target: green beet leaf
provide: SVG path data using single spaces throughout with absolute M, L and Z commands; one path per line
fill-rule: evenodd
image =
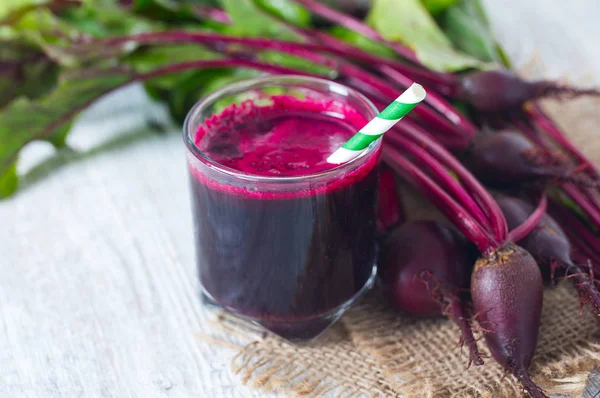
M 436 15 L 447 9 L 457 3 L 458 0 L 420 0 L 426 8 L 432 15 Z
M 58 66 L 44 54 L 39 50 L 19 40 L 0 40 L 0 109 L 14 98 L 21 96 L 25 96 L 29 98 L 35 98 L 49 91 L 56 83 L 58 71 Z
M 17 173 L 16 162 L 12 162 L 3 172 L 0 172 L 0 199 L 6 198 L 10 196 L 15 192 L 18 187 L 18 182 L 19 182 Z
M 373 27 L 386 39 L 403 43 L 415 51 L 419 60 L 432 69 L 439 71 L 456 71 L 471 68 L 482 68 L 486 66 L 483 62 L 456 50 L 449 39 L 445 35 L 419 0 L 374 0 L 372 8 L 367 18 L 368 23 Z
M 290 0 L 255 0 L 255 3 L 263 10 L 283 20 L 296 26 L 306 27 L 310 26 L 311 20 L 311 15 L 304 7 Z
M 62 78 L 54 90 L 36 100 L 21 97 L 11 102 L 0 111 L 0 172 L 6 172 L 7 168 L 14 162 L 20 150 L 29 142 L 39 139 L 49 139 L 57 144 L 64 141 L 64 136 L 67 132 L 58 130 L 65 125 L 78 113 L 102 95 L 122 85 L 131 79 L 131 73 L 116 68 L 104 70 L 89 70 L 71 74 Z M 51 139 L 52 133 L 57 133 Z
M 171 114 L 176 122 L 182 124 L 187 114 L 194 104 L 207 95 L 224 86 L 235 82 L 259 76 L 260 72 L 242 69 L 208 69 L 198 71 L 168 93 L 167 102 Z M 228 101 L 235 102 L 235 96 L 223 99 L 215 105 L 214 111 L 218 112 L 224 108 L 224 104 Z M 225 106 L 231 104 L 227 103 Z
M 488 22 L 481 5 L 478 0 L 461 0 L 458 4 L 450 8 L 440 15 L 440 24 L 443 30 L 456 48 L 482 61 L 506 64 L 508 61 L 499 46 L 494 39 Z
M 25 14 L 34 9 L 40 6 L 44 6 L 50 2 L 50 0 L 2 0 L 0 3 L 0 25 L 10 25 L 15 20 L 19 20 L 23 14 Z
M 213 79 L 228 73 L 227 70 L 220 69 L 208 70 L 188 70 L 177 73 L 160 76 L 144 83 L 145 90 L 152 99 L 166 102 L 172 117 L 176 121 L 181 123 L 191 107 L 200 97 L 199 93 L 205 85 L 210 84 Z M 180 45 L 174 45 L 151 47 L 144 47 L 123 59 L 138 72 L 149 72 L 159 67 L 179 62 L 217 59 L 223 56 L 196 44 L 184 44 Z
M 202 20 L 200 14 L 194 11 L 198 7 L 213 7 L 217 5 L 217 1 L 205 0 L 135 0 L 133 3 L 133 9 L 134 13 L 144 16 L 156 21 L 160 21 L 175 26 L 179 26 L 184 24 L 197 23 Z
M 283 53 L 274 51 L 263 51 L 258 55 L 258 59 L 266 63 L 287 67 L 301 71 L 322 76 L 326 78 L 334 79 L 337 75 L 337 72 L 330 69 L 324 66 L 316 64 L 301 57 Z
M 138 72 L 144 73 L 149 72 L 161 66 L 165 66 L 177 62 L 217 59 L 222 57 L 222 56 L 204 47 L 194 44 L 172 44 L 161 46 L 151 47 L 147 46 L 139 49 L 133 53 L 122 58 L 124 62 L 131 66 Z M 169 90 L 176 86 L 179 82 L 194 74 L 194 71 L 183 71 L 178 73 L 161 76 L 152 80 L 152 85 L 159 89 Z
M 264 10 L 253 0 L 220 0 L 223 8 L 230 16 L 233 23 L 229 30 L 233 34 L 243 36 L 254 36 L 252 37 L 262 36 L 275 37 L 286 40 L 292 40 L 297 39 L 297 35 L 290 29 Z
M 385 45 L 368 38 L 355 31 L 339 26 L 335 26 L 330 29 L 331 35 L 337 38 L 373 54 L 380 56 L 391 58 L 395 57 L 395 52 Z

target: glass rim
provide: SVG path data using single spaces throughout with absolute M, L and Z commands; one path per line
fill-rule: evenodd
M 204 109 L 223 96 L 254 88 L 259 88 L 270 83 L 274 85 L 286 85 L 309 83 L 320 84 L 338 89 L 328 90 L 334 93 L 343 93 L 356 98 L 365 105 L 371 114 L 367 119 L 373 119 L 379 111 L 375 106 L 366 96 L 354 89 L 339 83 L 326 79 L 301 75 L 271 75 L 244 80 L 226 85 L 196 102 L 187 114 L 183 126 L 184 141 L 187 148 L 196 158 L 215 171 L 237 179 L 248 180 L 255 182 L 282 183 L 291 183 L 303 181 L 310 179 L 319 179 L 336 174 L 347 169 L 352 169 L 356 164 L 360 164 L 381 146 L 382 139 L 381 137 L 372 143 L 358 156 L 350 161 L 322 171 L 298 176 L 267 176 L 249 173 L 228 167 L 214 160 L 198 148 L 191 136 L 196 132 L 191 130 L 192 120 Z

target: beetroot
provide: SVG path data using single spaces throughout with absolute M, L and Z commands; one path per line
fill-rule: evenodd
M 485 335 L 486 342 L 494 358 L 517 378 L 530 395 L 535 398 L 546 397 L 530 378 L 527 371 L 536 347 L 542 306 L 542 280 L 538 266 L 532 256 L 525 249 L 513 244 L 508 244 L 477 261 L 471 278 L 471 294 L 480 325 L 488 331 Z
M 504 187 L 554 179 L 562 181 L 570 181 L 583 185 L 595 185 L 592 181 L 585 176 L 581 176 L 574 172 L 569 170 L 552 155 L 537 146 L 526 137 L 516 131 L 499 131 L 488 134 L 481 134 L 475 137 L 470 148 L 465 155 L 464 163 L 481 182 L 494 187 Z
M 445 315 L 454 320 L 461 330 L 463 342 L 470 348 L 470 361 L 478 365 L 483 363 L 470 327 L 464 303 L 459 294 L 468 288 L 471 265 L 466 242 L 457 233 L 433 221 L 411 221 L 393 230 L 381 247 L 380 273 L 384 295 L 394 307 L 412 316 L 429 317 Z
M 600 295 L 591 276 L 571 260 L 571 245 L 567 236 L 558 223 L 550 215 L 546 214 L 541 218 L 538 227 L 517 243 L 531 254 L 541 267 L 543 276 L 549 280 L 553 278 L 557 267 L 567 278 L 571 278 L 577 290 L 582 304 L 590 303 L 592 311 L 596 316 L 600 316 Z M 519 198 L 504 196 L 499 196 L 497 200 L 504 214 L 510 230 L 518 226 L 535 210 L 531 204 Z
M 469 73 L 460 79 L 454 93 L 457 98 L 467 102 L 481 112 L 488 113 L 504 112 L 514 110 L 520 110 L 526 101 L 549 97 L 572 97 L 580 95 L 600 95 L 600 91 L 593 89 L 578 89 L 560 85 L 555 82 L 547 81 L 539 81 L 531 82 L 523 80 L 513 73 L 507 70 L 492 70 L 488 71 L 477 71 Z

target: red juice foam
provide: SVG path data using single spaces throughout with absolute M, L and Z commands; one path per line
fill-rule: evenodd
M 328 178 L 326 182 L 301 184 L 274 190 L 230 184 L 210 178 L 192 165 L 192 198 L 195 216 L 195 236 L 200 277 L 204 293 L 220 305 L 252 319 L 288 339 L 299 340 L 314 337 L 335 320 L 335 310 L 353 298 L 370 280 L 375 260 L 375 216 L 378 175 L 377 155 L 372 155 L 359 165 Z M 299 177 L 323 172 L 338 167 L 327 163 L 326 159 L 368 121 L 355 110 L 339 102 L 275 95 L 265 106 L 249 101 L 233 105 L 206 120 L 198 130 L 195 139 L 196 147 L 214 162 L 241 173 L 263 177 Z

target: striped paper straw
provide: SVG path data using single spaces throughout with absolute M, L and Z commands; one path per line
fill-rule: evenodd
M 327 162 L 334 164 L 339 164 L 347 162 L 355 158 L 373 142 L 390 129 L 406 115 L 425 98 L 426 93 L 421 85 L 414 83 L 411 86 L 360 130 L 341 147 L 328 157 Z

